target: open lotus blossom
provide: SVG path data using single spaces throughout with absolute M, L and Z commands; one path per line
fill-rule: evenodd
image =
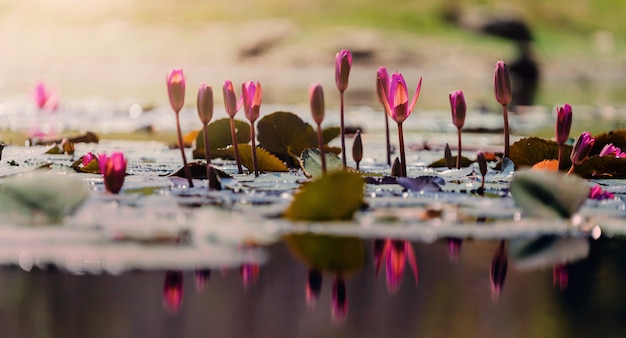
M 590 188 L 589 199 L 599 200 L 614 199 L 615 195 L 603 189 L 602 188 L 602 187 L 598 185 L 595 185 Z
M 262 88 L 259 82 L 250 81 L 242 84 L 242 98 L 245 116 L 250 122 L 250 136 L 252 144 L 252 154 L 255 177 L 259 175 L 257 158 L 256 153 L 256 146 L 254 122 L 257 120 L 260 114 L 260 107 L 262 99 Z
M 166 75 L 166 83 L 168 92 L 168 96 L 170 104 L 175 113 L 176 119 L 176 126 L 178 141 L 178 146 L 181 152 L 183 163 L 184 172 L 188 182 L 189 187 L 193 187 L 191 171 L 188 165 L 184 149 L 184 146 L 180 124 L 179 113 L 182 109 L 184 105 L 186 80 L 185 75 L 182 69 L 174 69 L 173 71 Z
M 557 107 L 556 135 L 556 141 L 559 146 L 558 159 L 558 163 L 559 169 L 562 162 L 562 156 L 564 151 L 564 147 L 569 137 L 571 127 L 572 119 L 572 108 L 570 104 L 566 104 L 562 107 Z
M 398 128 L 401 168 L 401 176 L 405 177 L 407 173 L 406 166 L 406 160 L 402 124 L 411 113 L 418 99 L 421 88 L 422 78 L 420 77 L 414 96 L 410 104 L 409 103 L 408 89 L 404 78 L 401 73 L 396 72 L 392 74 L 389 86 L 389 92 L 385 101 L 383 100 L 387 114 L 397 123 Z M 379 82 L 383 81 L 381 78 Z
M 346 49 L 342 49 L 336 56 L 335 65 L 335 74 L 336 84 L 340 94 L 340 130 L 342 154 L 342 163 L 344 168 L 346 168 L 347 164 L 345 140 L 344 113 L 344 91 L 348 88 L 349 80 L 349 75 L 352 64 L 352 55 L 350 51 Z
M 506 65 L 503 61 L 497 61 L 494 73 L 494 91 L 496 99 L 501 105 L 502 109 L 504 125 L 504 144 L 505 142 L 504 151 L 504 157 L 509 157 L 509 134 L 508 111 L 508 105 L 512 98 L 512 94 L 511 83 L 508 69 Z
M 343 277 L 339 275 L 333 278 L 331 296 L 331 312 L 333 321 L 338 322 L 345 320 L 348 310 L 348 304 L 346 288 L 345 281 Z
M 122 152 L 114 152 L 109 156 L 104 153 L 98 155 L 98 160 L 100 171 L 104 179 L 105 191 L 115 194 L 119 193 L 124 182 L 126 174 L 127 161 Z
M 84 167 L 90 164 L 93 160 L 97 160 L 97 157 L 91 152 L 89 152 L 82 156 L 82 163 L 83 167 Z
M 385 121 L 386 152 L 387 160 L 387 164 L 391 166 L 391 149 L 389 127 L 389 115 L 386 111 L 384 101 L 386 101 L 388 96 L 390 79 L 386 67 L 380 67 L 377 72 L 377 81 L 376 79 L 377 93 L 378 101 L 383 105 L 383 109 Z
M 615 146 L 611 143 L 610 143 L 606 145 L 605 145 L 599 154 L 600 157 L 607 156 L 613 156 L 617 158 L 626 158 L 626 153 L 622 152 L 620 148 Z
M 307 306 L 314 307 L 316 303 L 319 298 L 321 292 L 323 277 L 321 271 L 314 268 L 310 268 L 308 273 L 306 287 L 306 296 Z
M 570 154 L 570 158 L 572 165 L 568 173 L 569 174 L 573 173 L 575 166 L 579 165 L 587 158 L 593 147 L 595 143 L 595 138 L 592 137 L 590 133 L 585 131 L 579 136 Z
M 224 103 L 226 112 L 229 117 L 230 121 L 230 127 L 232 143 L 239 174 L 243 173 L 239 151 L 237 146 L 238 142 L 237 140 L 235 122 L 234 118 L 241 107 L 243 101 L 241 100 L 237 101 L 235 91 L 232 82 L 229 80 L 225 80 L 223 87 L 223 91 Z
M 466 111 L 466 104 L 463 92 L 460 90 L 449 93 L 449 98 L 451 106 L 451 110 L 453 123 L 457 128 L 458 144 L 458 151 L 457 155 L 456 168 L 460 170 L 461 164 L 461 155 L 462 151 L 461 138 L 461 130 L 463 126 L 465 121 Z
M 394 293 L 397 291 L 403 279 L 405 267 L 408 263 L 412 271 L 416 285 L 418 281 L 418 276 L 417 263 L 412 245 L 409 241 L 386 239 L 382 246 L 382 250 L 380 254 L 375 254 L 375 269 L 377 276 L 384 260 L 385 264 L 387 285 L 389 292 Z
M 505 281 L 507 272 L 508 262 L 508 258 L 504 240 L 502 240 L 499 245 L 494 254 L 491 265 L 490 274 L 492 297 L 494 300 L 498 299 Z
M 44 82 L 38 82 L 33 91 L 33 98 L 38 109 L 51 112 L 57 110 L 59 105 L 59 96 L 57 91 L 53 89 L 46 86 Z
M 166 310 L 172 313 L 176 313 L 179 311 L 182 304 L 183 294 L 183 276 L 181 271 L 166 271 L 162 295 L 163 299 L 163 305 Z

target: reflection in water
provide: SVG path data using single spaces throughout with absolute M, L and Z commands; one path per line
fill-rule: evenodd
M 333 278 L 332 289 L 332 296 L 331 309 L 332 317 L 333 321 L 338 322 L 345 320 L 348 310 L 348 304 L 346 288 L 345 282 L 342 276 L 338 275 Z
M 448 256 L 452 262 L 456 263 L 458 260 L 463 242 L 463 240 L 459 238 L 449 238 L 448 240 L 447 238 L 448 250 Z
M 164 308 L 168 311 L 172 313 L 178 313 L 179 310 L 182 304 L 183 292 L 183 275 L 181 271 L 167 271 L 165 274 L 165 278 L 163 290 L 163 302 Z
M 381 250 L 381 252 L 375 255 L 376 276 L 378 276 L 383 260 L 386 265 L 386 279 L 389 292 L 394 293 L 397 291 L 403 279 L 406 264 L 408 263 L 412 271 L 416 285 L 418 282 L 418 276 L 417 263 L 412 245 L 409 241 L 386 239 L 381 246 L 380 240 L 374 240 L 374 250 Z
M 307 305 L 314 308 L 320 296 L 322 285 L 322 279 L 323 281 L 322 272 L 319 270 L 314 268 L 310 268 L 308 274 L 306 288 L 306 297 Z
M 494 254 L 493 258 L 492 258 L 490 279 L 491 281 L 492 299 L 498 300 L 503 286 L 506 278 L 508 263 L 508 259 L 504 240 L 501 240 L 499 245 Z
M 208 284 L 211 274 L 211 270 L 209 269 L 205 269 L 201 270 L 196 270 L 195 273 L 195 283 L 196 291 L 200 292 L 204 291 L 204 290 Z
M 556 287 L 561 290 L 565 290 L 567 288 L 568 282 L 569 277 L 567 269 L 567 264 L 565 263 L 558 263 L 553 266 L 553 283 L 554 287 Z
M 259 277 L 260 269 L 260 265 L 257 263 L 245 263 L 241 265 L 240 271 L 244 289 L 248 290 L 251 286 L 255 285 Z M 258 262 L 258 247 L 255 245 L 247 245 L 241 248 L 248 257 L 247 262 Z

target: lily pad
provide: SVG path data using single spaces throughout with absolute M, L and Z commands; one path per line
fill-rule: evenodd
M 537 163 L 548 159 L 558 159 L 559 144 L 554 141 L 544 139 L 536 137 L 530 137 L 528 138 L 524 138 L 514 143 L 510 148 L 510 158 L 515 164 L 516 168 L 527 167 L 531 167 Z M 572 165 L 569 158 L 572 147 L 565 144 L 561 168 L 568 168 Z
M 217 150 L 231 146 L 232 146 L 232 137 L 230 131 L 230 118 L 225 118 L 214 121 L 207 126 L 210 148 L 212 158 L 224 157 L 230 153 L 227 152 L 221 152 Z M 237 143 L 242 144 L 250 143 L 250 127 L 248 123 L 240 120 L 235 120 Z M 203 132 L 199 132 L 196 137 L 196 148 L 193 152 L 193 157 L 197 159 L 202 159 L 205 157 L 204 152 L 204 139 Z M 230 158 L 235 158 L 232 154 Z
M 263 172 L 285 172 L 289 171 L 286 165 L 280 159 L 273 155 L 263 148 L 257 147 L 256 151 L 259 170 Z M 252 146 L 248 144 L 237 144 L 242 165 L 246 167 L 250 171 L 254 170 L 252 155 Z M 229 152 L 234 157 L 234 148 L 229 147 L 223 150 Z
M 365 246 L 362 239 L 351 237 L 338 237 L 325 235 L 305 234 L 294 234 L 283 237 L 286 243 L 295 256 L 304 261 L 309 267 L 334 274 L 339 274 L 343 275 L 359 271 L 365 265 Z
M 610 143 L 619 148 L 625 151 L 626 147 L 626 130 L 622 129 L 618 129 L 620 130 L 610 131 L 611 132 L 601 134 L 595 137 L 596 140 L 592 149 L 590 153 L 592 155 L 598 155 L 604 146 Z
M 524 170 L 515 174 L 510 186 L 511 194 L 517 205 L 522 211 L 525 216 L 548 218 L 569 218 L 578 211 L 589 195 L 589 186 L 587 182 L 575 176 L 567 176 L 559 172 L 555 172 L 531 170 Z
M 303 186 L 301 191 L 294 196 L 294 199 L 286 211 L 284 215 L 288 218 L 295 220 L 326 221 L 337 220 L 347 220 L 352 219 L 353 215 L 363 205 L 363 192 L 364 182 L 359 174 L 343 171 L 337 171 L 335 172 L 330 172 L 319 179 Z
M 626 158 L 617 158 L 613 156 L 605 156 L 601 157 L 597 156 L 592 156 L 581 164 L 575 167 L 575 173 L 586 178 L 626 178 Z
M 434 168 L 443 167 L 447 167 L 445 158 L 438 159 L 440 160 L 435 161 L 429 165 L 429 167 Z M 465 156 L 461 156 L 461 167 L 467 167 L 471 165 L 471 164 L 475 162 L 471 160 Z M 456 156 L 452 156 L 452 160 L 456 163 Z
M 338 127 L 330 127 L 323 129 L 322 133 L 323 135 L 323 140 L 324 144 L 327 144 L 340 135 L 340 128 Z
M 261 147 L 283 160 L 291 167 L 298 167 L 299 155 L 307 148 L 314 148 L 318 146 L 317 135 L 312 126 L 305 122 L 296 115 L 292 113 L 279 111 L 265 116 L 257 123 L 258 135 L 258 139 Z
M 315 178 L 322 176 L 321 151 L 317 148 L 308 148 L 303 151 L 300 160 L 300 164 L 303 169 L 305 175 L 310 178 L 312 177 Z M 341 158 L 334 153 L 333 152 L 325 151 L 326 164 L 327 172 L 333 171 L 342 170 L 343 166 Z

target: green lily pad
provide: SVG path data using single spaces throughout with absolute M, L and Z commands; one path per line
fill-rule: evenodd
M 317 148 L 308 148 L 303 151 L 300 159 L 300 163 L 304 173 L 307 177 L 311 178 L 311 177 L 315 178 L 322 177 L 321 151 Z M 341 170 L 343 169 L 343 164 L 341 158 L 333 152 L 325 151 L 326 164 L 327 172 Z
M 324 144 L 327 144 L 340 135 L 340 127 L 329 127 L 322 130 L 323 137 L 323 140 Z
M 558 159 L 558 154 L 559 146 L 555 141 L 547 140 L 536 137 L 530 137 L 528 138 L 524 138 L 514 143 L 510 148 L 510 158 L 515 164 L 516 168 L 529 167 L 544 160 Z M 572 147 L 565 144 L 561 168 L 567 168 L 571 167 L 570 154 Z
M 325 235 L 305 234 L 292 234 L 284 237 L 285 241 L 293 254 L 301 260 L 305 262 L 309 267 L 334 274 L 339 274 L 343 275 L 356 272 L 363 268 L 365 261 L 365 246 L 362 239 L 351 237 L 338 237 Z
M 285 212 L 285 217 L 295 220 L 325 221 L 338 220 L 348 220 L 352 219 L 354 214 L 363 204 L 363 194 L 364 182 L 359 174 L 345 171 L 328 172 L 329 173 L 318 179 L 303 186 L 301 191 L 295 195 L 293 201 Z
M 613 156 L 605 156 L 601 157 L 597 156 L 592 156 L 581 164 L 575 167 L 574 173 L 586 178 L 626 178 L 626 158 L 617 158 Z
M 258 135 L 258 139 L 261 147 L 283 160 L 291 167 L 298 167 L 299 156 L 305 148 L 314 148 L 318 146 L 317 134 L 311 125 L 303 121 L 295 114 L 288 112 L 275 112 L 265 116 L 257 123 Z
M 570 218 L 580 208 L 587 198 L 589 194 L 590 188 L 587 182 L 573 175 L 568 176 L 559 172 L 555 172 L 532 170 L 523 170 L 515 174 L 510 186 L 510 190 L 513 198 L 516 204 L 522 211 L 525 216 L 544 218 Z
M 440 160 L 435 161 L 428 166 L 432 168 L 443 167 L 447 167 L 445 158 L 438 159 Z M 461 156 L 461 167 L 467 167 L 473 164 L 475 162 L 464 156 Z M 456 162 L 456 156 L 453 156 L 452 158 L 454 162 L 455 164 Z
M 216 158 L 224 157 L 227 153 L 218 151 L 218 150 L 232 145 L 232 137 L 230 131 L 230 118 L 225 118 L 214 121 L 207 126 L 210 147 L 211 157 Z M 237 143 L 242 144 L 250 142 L 250 127 L 248 123 L 240 120 L 235 120 Z M 193 159 L 205 159 L 204 148 L 204 138 L 203 133 L 201 130 L 196 137 L 196 148 L 193 152 Z
M 273 155 L 263 148 L 257 147 L 256 152 L 259 171 L 264 172 L 286 172 L 289 170 L 285 164 L 280 159 Z M 252 146 L 248 144 L 238 144 L 238 148 L 242 165 L 246 167 L 248 170 L 253 171 L 254 169 L 252 157 Z M 229 153 L 229 155 L 234 157 L 234 148 L 229 147 L 221 150 Z

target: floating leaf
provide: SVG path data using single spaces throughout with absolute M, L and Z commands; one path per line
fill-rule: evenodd
M 289 170 L 285 164 L 281 160 L 264 149 L 257 146 L 256 152 L 259 171 L 266 172 L 285 172 Z M 252 156 L 252 146 L 248 144 L 238 144 L 238 148 L 242 165 L 246 167 L 250 171 L 254 170 Z M 234 148 L 229 147 L 223 150 L 227 152 L 232 156 L 234 156 Z
M 294 234 L 285 236 L 284 239 L 294 255 L 305 262 L 310 268 L 314 268 L 323 271 L 343 275 L 356 272 L 364 266 L 365 262 L 365 246 L 362 239 L 351 237 L 338 237 L 325 235 L 305 234 Z
M 324 144 L 327 144 L 340 135 L 340 128 L 338 127 L 330 127 L 323 129 L 322 133 L 323 135 L 323 140 Z
M 400 177 L 397 179 L 397 183 L 407 190 L 415 192 L 442 192 L 440 185 L 445 185 L 445 180 L 438 176 L 422 176 L 416 178 Z
M 318 179 L 303 186 L 301 191 L 294 196 L 294 199 L 286 211 L 285 216 L 291 219 L 298 220 L 325 221 L 336 220 L 347 220 L 352 219 L 353 215 L 361 206 L 363 202 L 363 192 L 364 182 L 359 174 L 343 171 L 330 172 Z
M 288 163 L 290 167 L 298 167 L 298 156 L 307 148 L 314 148 L 318 146 L 317 135 L 313 128 L 307 123 L 303 121 L 295 114 L 288 112 L 275 112 L 265 116 L 257 123 L 258 135 L 258 139 L 261 147 Z
M 310 178 L 311 177 L 316 178 L 322 176 L 321 153 L 318 148 L 308 148 L 303 151 L 300 159 L 300 163 L 305 175 Z M 339 170 L 343 169 L 342 159 L 334 153 L 325 151 L 326 164 L 327 172 Z
M 592 156 L 576 167 L 574 172 L 579 175 L 586 178 L 626 178 L 626 158 L 617 158 L 613 156 L 605 156 L 601 157 L 597 156 Z
M 218 150 L 232 145 L 232 137 L 230 131 L 230 118 L 225 118 L 214 121 L 207 126 L 211 156 L 213 158 L 223 157 L 229 154 L 228 152 L 220 152 Z M 240 144 L 250 143 L 250 127 L 248 123 L 240 120 L 235 120 L 235 124 L 237 141 Z M 204 137 L 202 132 L 199 132 L 196 138 L 196 148 L 193 152 L 193 157 L 197 159 L 204 159 L 205 155 L 204 148 Z M 234 155 L 230 155 L 230 158 L 234 158 Z
M 524 215 L 532 217 L 559 218 L 570 218 L 582 205 L 589 195 L 590 188 L 587 182 L 575 176 L 567 176 L 563 173 L 555 172 L 531 170 L 524 170 L 515 174 L 510 186 L 511 194 L 517 205 L 522 210 Z
M 559 145 L 554 141 L 534 137 L 524 138 L 510 146 L 510 158 L 515 164 L 516 168 L 527 167 L 531 167 L 537 163 L 545 160 L 558 159 L 558 155 Z M 572 147 L 565 145 L 564 150 L 561 168 L 569 168 L 571 165 L 569 158 Z
M 446 161 L 445 157 L 440 159 L 430 164 L 429 167 L 433 168 L 442 167 L 447 167 Z M 471 160 L 465 156 L 461 156 L 461 167 L 467 167 L 471 165 L 471 164 L 475 162 Z M 456 156 L 452 156 L 452 160 L 456 163 Z
M 72 164 L 72 168 L 78 172 L 96 174 L 100 174 L 100 170 L 99 165 L 97 159 L 93 159 L 85 166 L 81 165 L 83 164 L 83 156 L 76 161 Z
M 207 179 L 206 163 L 198 162 L 189 162 L 188 165 L 190 169 L 192 178 L 197 179 Z M 186 178 L 184 170 L 182 167 L 175 172 L 167 176 L 170 176 Z M 232 178 L 232 177 L 220 169 L 214 168 L 217 175 L 221 178 Z

